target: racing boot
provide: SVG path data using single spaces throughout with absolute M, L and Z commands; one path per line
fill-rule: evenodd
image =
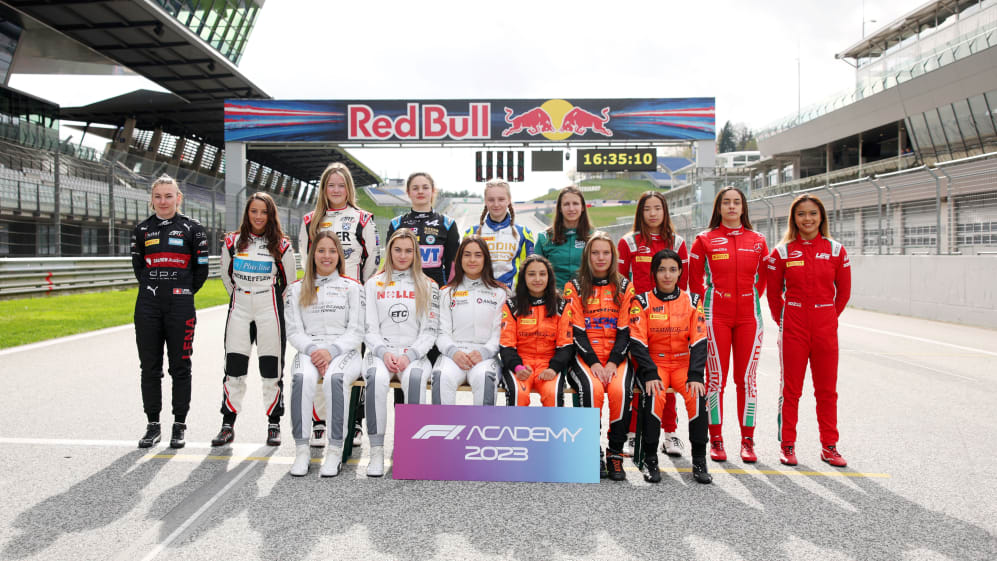
M 790 466 L 796 466 L 798 463 L 795 453 L 795 444 L 791 442 L 789 443 L 783 443 L 781 446 L 780 462 L 785 465 Z
M 662 447 L 662 451 L 666 453 L 669 456 L 674 457 L 678 457 L 682 456 L 683 446 L 681 439 L 676 436 L 675 433 L 664 433 L 664 441 Z
M 223 424 L 219 432 L 211 442 L 211 447 L 219 447 L 233 442 L 234 438 L 234 427 L 230 424 Z
M 636 448 L 636 442 L 635 433 L 630 432 L 627 436 L 627 440 L 625 444 L 623 450 L 622 455 L 626 457 L 632 457 Z
M 170 444 L 170 448 L 177 449 L 182 449 L 185 445 L 185 432 L 187 428 L 185 423 L 174 422 L 173 424 Z
M 313 426 L 312 433 L 309 443 L 311 447 L 318 448 L 322 448 L 326 446 L 326 426 L 324 420 L 323 422 L 314 424 Z
M 694 456 L 692 460 L 693 466 L 692 471 L 694 480 L 702 484 L 708 484 L 712 482 L 712 477 L 709 473 L 705 456 Z
M 713 461 L 722 462 L 727 461 L 727 456 L 725 451 L 722 437 L 713 437 L 710 442 L 710 456 Z
M 382 477 L 384 474 L 384 446 L 372 446 L 370 450 L 370 458 L 367 471 L 367 477 Z
M 835 467 L 846 467 L 847 463 L 846 461 L 837 450 L 835 445 L 823 445 L 821 452 L 821 460 Z
M 309 445 L 305 444 L 297 444 L 296 447 L 295 459 L 289 471 L 290 475 L 297 477 L 305 476 L 308 472 L 309 466 L 311 459 L 311 453 Z
M 743 462 L 748 463 L 753 463 L 757 462 L 757 456 L 754 450 L 753 437 L 742 437 L 740 456 Z
M 161 442 L 161 426 L 159 422 L 147 423 L 146 431 L 144 435 L 138 442 L 138 448 L 150 448 Z
M 269 423 L 268 426 L 266 444 L 269 446 L 280 446 L 281 442 L 281 431 L 279 423 Z
M 361 422 L 357 422 L 354 429 L 354 436 L 352 442 L 353 447 L 358 449 L 362 446 L 363 438 L 363 427 Z
M 658 461 L 657 454 L 645 457 L 644 468 L 645 466 L 644 480 L 650 483 L 658 484 L 662 479 L 661 476 Z
M 340 473 L 342 462 L 343 448 L 330 446 L 327 449 L 324 461 L 320 470 L 320 477 L 335 477 Z
M 607 452 L 607 460 L 608 476 L 611 481 L 622 481 L 626 479 L 624 468 L 624 459 L 621 452 L 608 449 Z
M 607 466 L 602 449 L 600 447 L 600 452 L 599 456 L 600 460 L 600 479 L 604 479 L 608 477 L 608 470 Z

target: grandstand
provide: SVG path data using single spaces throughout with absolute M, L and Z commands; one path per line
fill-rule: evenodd
M 267 94 L 236 69 L 262 2 L 221 0 L 209 4 L 158 0 L 124 0 L 110 4 L 102 2 L 45 3 L 26 0 L 4 0 L 0 5 L 0 33 L 10 56 L 0 58 L 0 75 L 6 84 L 13 73 L 65 72 L 67 87 L 72 87 L 72 73 L 105 74 L 133 73 L 145 76 L 170 92 L 135 91 L 82 107 L 64 107 L 2 85 L 0 91 L 0 256 L 126 255 L 131 226 L 148 215 L 148 187 L 156 177 L 166 173 L 177 179 L 184 194 L 183 212 L 203 222 L 211 238 L 219 239 L 231 217 L 226 210 L 223 105 L 226 98 L 268 98 Z M 336 148 L 291 151 L 254 147 L 247 156 L 246 185 L 234 198 L 238 213 L 248 192 L 266 191 L 276 198 L 286 230 L 294 235 L 302 214 L 313 206 L 320 172 L 333 160 L 347 164 L 358 186 L 377 184 L 381 180 L 346 151 Z M 100 153 L 75 142 L 60 141 L 61 126 L 84 136 L 107 138 L 107 148 Z

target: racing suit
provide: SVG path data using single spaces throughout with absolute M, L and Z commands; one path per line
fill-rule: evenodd
M 671 245 L 667 244 L 660 234 L 650 234 L 649 244 L 640 233 L 631 231 L 625 234 L 618 243 L 619 265 L 619 273 L 633 280 L 636 294 L 642 294 L 655 289 L 656 284 L 651 267 L 653 256 L 662 249 L 672 249 L 678 254 L 682 262 L 682 272 L 678 281 L 678 287 L 683 290 L 688 290 L 688 266 L 689 260 L 685 240 L 675 233 Z M 667 394 L 662 419 L 662 427 L 668 434 L 677 431 L 677 422 L 675 394 Z M 630 432 L 635 432 L 636 424 L 636 416 L 631 421 Z M 635 402 L 640 396 L 635 396 L 634 408 L 639 405 Z
M 820 440 L 823 445 L 836 445 L 838 440 L 836 387 L 838 360 L 838 318 L 850 298 L 851 274 L 849 258 L 842 244 L 819 235 L 809 242 L 801 238 L 775 247 L 768 259 L 768 302 L 773 317 L 780 327 L 779 345 L 782 371 L 781 394 L 779 401 L 779 438 L 783 445 L 795 444 L 799 402 L 808 361 L 812 373 Z
M 365 286 L 367 305 L 365 315 L 366 332 L 364 338 L 366 349 L 363 365 L 363 373 L 368 391 L 373 393 L 373 399 L 366 400 L 366 414 L 370 446 L 383 446 L 386 429 L 386 400 L 391 379 L 396 376 L 401 383 L 406 403 L 417 404 L 426 402 L 426 388 L 431 372 L 431 365 L 426 356 L 436 341 L 439 321 L 439 290 L 435 282 L 423 276 L 418 282 L 428 282 L 429 300 L 425 314 L 418 314 L 415 297 L 415 281 L 411 269 L 403 271 L 392 270 L 391 282 L 385 282 L 385 273 L 381 272 L 370 279 Z M 403 372 L 395 374 L 390 373 L 382 358 L 389 352 L 396 356 L 406 355 L 410 362 Z
M 503 383 L 506 390 L 507 405 L 530 406 L 530 392 L 539 393 L 544 407 L 563 406 L 564 372 L 572 358 L 574 351 L 571 328 L 564 313 L 565 302 L 561 299 L 557 304 L 557 315 L 547 317 L 546 298 L 531 299 L 530 308 L 521 312 L 517 311 L 514 299 L 507 301 L 502 312 L 500 351 L 503 367 Z M 526 380 L 519 380 L 514 373 L 519 366 L 527 366 L 533 371 Z M 544 381 L 537 376 L 548 367 L 557 374 L 553 379 Z
M 441 352 L 432 372 L 432 404 L 455 405 L 457 388 L 465 381 L 472 387 L 474 405 L 495 405 L 499 370 L 498 354 L 502 306 L 507 294 L 503 287 L 493 288 L 486 285 L 480 278 L 473 280 L 465 278 L 458 286 L 446 286 L 440 292 L 439 334 L 435 343 Z M 452 358 L 459 351 L 470 353 L 477 350 L 483 359 L 468 370 L 462 370 Z
M 379 239 L 373 215 L 366 211 L 348 205 L 340 209 L 328 209 L 319 226 L 319 231 L 330 230 L 336 233 L 342 244 L 346 260 L 345 275 L 363 283 L 377 272 L 380 262 Z M 314 211 L 304 215 L 299 234 L 299 252 L 306 257 L 310 246 L 309 228 L 313 218 Z
M 345 276 L 352 278 L 363 284 L 378 271 L 380 260 L 379 237 L 372 214 L 361 209 L 348 205 L 342 208 L 327 210 L 319 225 L 319 231 L 331 230 L 339 237 L 345 257 Z M 315 217 L 313 211 L 303 216 L 303 223 L 299 232 L 299 251 L 302 256 L 302 262 L 306 261 L 311 241 L 309 234 L 310 223 Z M 324 422 L 325 412 L 324 394 L 320 393 L 316 397 L 313 414 L 318 422 Z M 359 409 L 357 416 L 357 423 L 361 422 L 363 409 Z
M 689 434 L 693 456 L 705 456 L 708 434 L 704 394 L 695 398 L 686 387 L 687 382 L 704 383 L 704 372 L 707 356 L 707 337 L 705 320 L 698 296 L 690 294 L 677 288 L 671 293 L 665 294 L 656 289 L 637 296 L 636 301 L 641 309 L 640 313 L 631 317 L 631 354 L 638 366 L 638 375 L 642 386 L 653 380 L 661 380 L 665 386 L 684 398 L 689 421 Z M 661 413 L 666 407 L 665 392 L 659 393 L 652 398 L 643 392 L 646 412 L 643 438 L 645 457 L 655 457 L 659 439 Z
M 494 278 L 512 289 L 521 263 L 526 257 L 534 253 L 534 238 L 530 230 L 520 225 L 512 224 L 511 215 L 507 214 L 501 222 L 495 222 L 486 214 L 483 226 L 476 225 L 466 231 L 464 237 L 476 234 L 482 237 L 488 246 L 492 262 Z
M 413 210 L 407 214 L 394 218 L 389 225 L 386 236 L 388 241 L 398 228 L 408 228 L 418 237 L 422 271 L 442 288 L 453 275 L 453 264 L 461 239 L 457 224 L 452 218 L 436 212 L 417 212 Z
M 733 349 L 733 374 L 737 389 L 737 399 L 742 437 L 753 437 L 756 420 L 757 395 L 756 376 L 758 357 L 762 344 L 763 328 L 759 300 L 765 289 L 765 260 L 768 254 L 765 238 L 762 234 L 741 227 L 732 229 L 722 225 L 697 235 L 690 254 L 689 291 L 702 298 L 708 333 L 707 394 L 711 438 L 722 438 L 722 407 L 730 357 Z
M 539 233 L 535 247 L 535 253 L 548 259 L 551 263 L 555 274 L 556 286 L 563 286 L 575 276 L 580 266 L 582 256 L 586 241 L 577 238 L 577 229 L 564 229 L 565 243 L 561 244 L 555 244 L 552 237 L 553 233 L 552 229 Z
M 328 276 L 315 276 L 316 300 L 305 309 L 300 307 L 301 282 L 294 282 L 286 292 L 285 309 L 288 343 L 298 351 L 292 364 L 292 386 L 291 407 L 292 433 L 297 445 L 308 444 L 313 419 L 311 415 L 318 380 L 323 379 L 322 387 L 330 416 L 329 443 L 334 449 L 343 446 L 348 427 L 351 386 L 360 376 L 361 360 L 359 348 L 363 337 L 364 303 L 365 294 L 361 285 L 354 280 L 334 272 Z M 312 353 L 324 349 L 332 356 L 324 376 L 320 375 L 310 358 Z
M 143 407 L 149 422 L 158 422 L 162 406 L 163 346 L 165 340 L 172 384 L 172 411 L 176 422 L 185 423 L 191 396 L 191 359 L 196 321 L 194 294 L 201 288 L 209 274 L 207 237 L 201 223 L 177 212 L 172 218 L 163 219 L 153 215 L 135 227 L 130 241 L 133 270 L 139 286 L 134 315 L 137 348 L 140 362 Z
M 618 452 L 622 451 L 630 421 L 634 379 L 635 374 L 627 358 L 630 338 L 630 316 L 637 314 L 640 310 L 633 301 L 634 291 L 632 283 L 624 278 L 621 288 L 620 303 L 615 303 L 616 287 L 604 279 L 594 279 L 591 293 L 583 306 L 578 280 L 574 280 L 565 285 L 564 294 L 567 301 L 565 313 L 571 327 L 576 353 L 570 374 L 569 382 L 576 391 L 582 407 L 594 407 L 601 411 L 606 394 L 609 398 L 609 449 Z M 617 365 L 616 371 L 607 385 L 592 373 L 591 367 L 597 364 L 605 365 L 611 362 Z
M 296 262 L 290 241 L 283 239 L 279 244 L 280 259 L 276 261 L 267 249 L 267 238 L 251 234 L 247 247 L 239 251 L 239 233 L 230 233 L 225 237 L 221 257 L 222 282 L 230 296 L 229 311 L 225 328 L 225 361 L 221 410 L 223 422 L 230 425 L 234 423 L 245 395 L 249 356 L 253 339 L 255 339 L 261 377 L 264 409 L 271 423 L 278 423 L 283 413 L 283 362 L 285 346 L 283 295 L 289 280 L 295 278 Z

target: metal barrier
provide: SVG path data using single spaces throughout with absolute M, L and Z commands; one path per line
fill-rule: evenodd
M 10 258 L 0 259 L 0 297 L 58 292 L 77 291 L 129 286 L 136 284 L 130 258 L 116 257 L 89 257 L 85 258 Z M 209 259 L 209 278 L 216 278 L 220 276 L 220 257 L 212 255 Z

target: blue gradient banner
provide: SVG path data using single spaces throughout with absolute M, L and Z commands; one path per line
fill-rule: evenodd
M 599 483 L 599 411 L 589 408 L 506 407 L 480 406 L 401 405 L 395 406 L 395 429 L 393 477 L 398 479 Z
M 225 141 L 292 142 L 480 142 L 484 141 L 537 142 L 551 141 L 560 143 L 604 141 L 713 140 L 715 136 L 715 98 L 670 98 L 662 99 L 437 100 L 360 100 L 356 101 L 334 100 L 226 100 L 225 105 Z

